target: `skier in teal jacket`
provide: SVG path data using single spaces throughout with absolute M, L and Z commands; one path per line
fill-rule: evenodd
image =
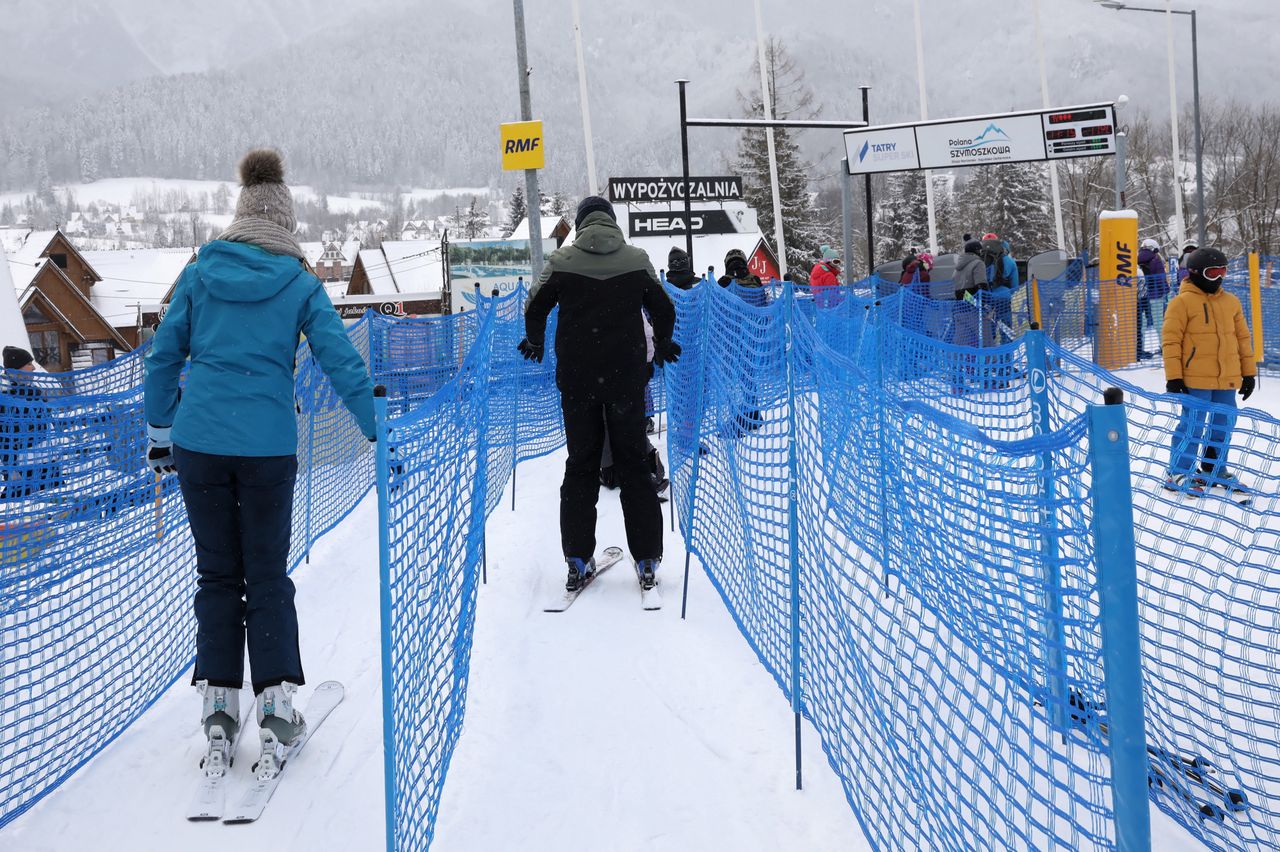
M 198 578 L 194 604 L 197 626 L 194 682 L 203 697 L 202 721 L 209 741 L 205 767 L 227 760 L 241 717 L 238 709 L 246 638 L 264 760 L 276 759 L 276 746 L 297 741 L 305 732 L 305 722 L 292 706 L 297 686 L 303 683 L 293 585 L 287 574 L 297 456 L 295 358 L 301 335 L 305 335 L 314 356 L 369 441 L 376 437 L 371 380 L 323 286 L 303 265 L 303 253 L 292 233 L 297 226 L 291 195 L 283 182 L 283 164 L 275 151 L 255 150 L 240 165 L 242 186 L 231 228 L 201 250 L 197 262 L 183 271 L 146 359 L 145 406 L 149 440 L 148 463 L 159 474 L 176 471 L 195 544 Z M 185 387 L 179 392 L 180 375 L 189 362 Z

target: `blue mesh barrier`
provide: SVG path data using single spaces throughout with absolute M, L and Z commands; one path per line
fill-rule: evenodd
M 1152 800 L 1210 848 L 1221 850 L 1259 850 L 1280 848 L 1280 694 L 1276 674 L 1280 661 L 1280 586 L 1275 582 L 1280 556 L 1280 421 L 1254 408 L 1238 410 L 1227 464 L 1252 493 L 1251 506 L 1237 505 L 1223 487 L 1210 487 L 1203 498 L 1165 489 L 1175 427 L 1183 404 L 1209 412 L 1222 409 L 1181 396 L 1154 394 L 1109 375 L 1075 354 L 1061 353 L 1061 371 L 1052 378 L 1055 421 L 1062 422 L 1110 383 L 1125 388 L 1131 451 L 1148 742 L 1152 750 Z M 1196 766 L 1202 784 L 1178 776 L 1178 766 Z
M 145 465 L 145 425 L 142 418 L 142 351 L 94 368 L 56 375 L 3 371 L 0 390 L 0 635 L 0 827 L 12 821 L 88 761 L 139 717 L 193 663 L 194 550 L 175 476 L 158 481 Z M 299 350 L 296 392 L 299 415 L 299 463 L 290 564 L 296 567 L 317 537 L 338 523 L 372 486 L 372 451 L 303 345 Z M 369 324 L 364 320 L 349 330 L 354 343 L 367 356 Z
M 679 364 L 668 371 L 673 481 L 684 534 L 751 646 L 782 689 L 813 722 L 869 839 L 880 848 L 965 849 L 977 839 L 994 848 L 1110 848 L 1114 834 L 1106 740 L 1096 729 L 1069 721 L 1077 702 L 1101 703 L 1100 645 L 1089 497 L 1080 484 L 1088 462 L 1083 416 L 1047 435 L 1034 428 L 1023 343 L 979 351 L 934 340 L 898 326 L 903 293 L 879 301 L 851 296 L 811 313 L 798 298 L 788 321 L 785 299 L 760 307 L 718 288 L 702 287 L 676 298 L 679 330 L 698 329 Z M 974 385 L 971 393 L 952 394 L 957 376 Z
M 451 379 L 427 400 L 393 418 L 380 414 L 379 505 L 381 522 L 384 695 L 384 731 L 387 766 L 388 849 L 425 851 L 431 843 L 441 791 L 463 719 L 483 538 L 491 485 L 500 495 L 502 482 L 490 483 L 490 396 L 495 366 L 512 366 L 505 353 L 493 364 L 496 320 L 502 306 L 483 298 L 472 316 L 477 318 L 474 345 Z

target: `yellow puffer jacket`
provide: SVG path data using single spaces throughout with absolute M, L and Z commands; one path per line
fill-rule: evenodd
M 1205 293 L 1188 280 L 1184 280 L 1176 297 L 1171 300 L 1166 311 L 1162 332 L 1162 349 L 1166 380 L 1183 379 L 1189 388 L 1208 390 L 1239 389 L 1243 376 L 1256 376 L 1256 366 L 1249 329 L 1244 319 L 1241 302 L 1235 295 L 1221 290 L 1212 294 Z

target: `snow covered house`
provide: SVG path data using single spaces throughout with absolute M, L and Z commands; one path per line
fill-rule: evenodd
M 136 347 L 149 338 L 157 324 L 183 270 L 196 259 L 196 253 L 191 248 L 160 248 L 99 251 L 87 251 L 82 254 L 102 278 L 92 286 L 91 299 L 94 306 L 106 320 L 131 346 Z
M 13 233 L 4 235 L 9 271 L 36 362 L 51 372 L 60 372 L 104 363 L 134 346 L 114 328 L 93 303 L 91 290 L 103 278 L 60 230 L 50 231 L 29 231 L 20 237 Z
M 554 239 L 557 247 L 562 246 L 567 238 L 573 230 L 571 223 L 563 216 L 545 215 L 539 218 L 543 240 Z M 511 235 L 506 239 L 515 240 L 529 240 L 529 226 L 528 219 L 523 219 L 515 228 Z
M 439 242 L 424 240 L 383 241 L 380 248 L 359 251 L 345 294 L 334 300 L 344 318 L 356 318 L 369 308 L 391 315 L 436 315 L 441 313 L 441 297 L 444 281 L 443 252 Z

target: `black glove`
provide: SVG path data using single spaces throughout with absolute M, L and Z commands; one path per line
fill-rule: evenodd
M 1187 387 L 1185 382 L 1182 378 L 1168 380 L 1166 384 L 1166 392 L 1172 394 L 1183 394 L 1187 392 Z
M 1247 400 L 1254 391 L 1256 387 L 1256 376 L 1243 376 L 1240 392 L 1242 399 Z
M 525 337 L 517 346 L 517 350 L 522 354 L 525 359 L 540 362 L 543 360 L 544 352 L 544 346 L 540 344 L 533 344 Z
M 680 345 L 673 340 L 667 340 L 661 341 L 655 340 L 654 345 L 654 365 L 659 367 L 669 363 L 673 364 L 677 362 L 682 352 Z

